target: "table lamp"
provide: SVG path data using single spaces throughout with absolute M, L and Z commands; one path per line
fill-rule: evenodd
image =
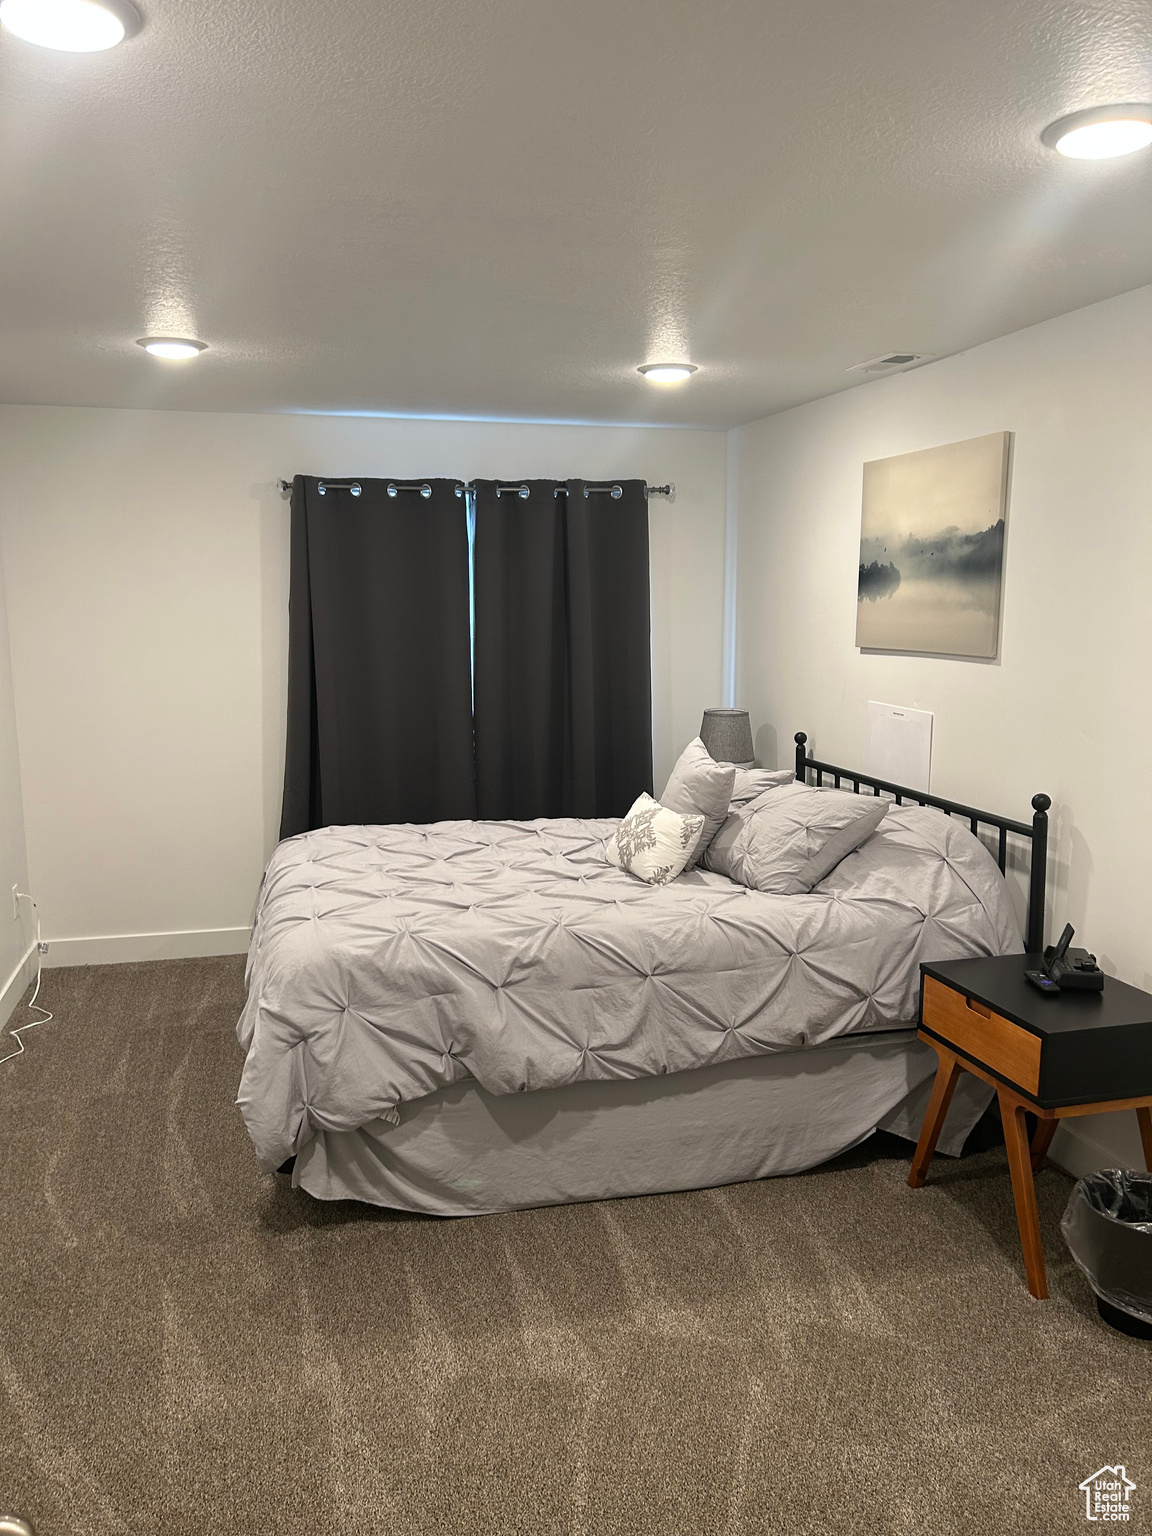
M 748 711 L 734 708 L 711 708 L 704 711 L 700 734 L 701 738 L 711 757 L 718 762 L 730 762 L 743 767 L 751 767 L 754 762 L 754 748 Z

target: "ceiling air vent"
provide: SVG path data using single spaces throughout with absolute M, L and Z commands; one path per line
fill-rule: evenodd
M 927 360 L 927 355 L 908 352 L 892 352 L 870 360 L 853 365 L 846 370 L 850 372 L 877 373 L 894 371 Z

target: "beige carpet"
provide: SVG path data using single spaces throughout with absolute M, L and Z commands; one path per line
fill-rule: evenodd
M 42 1536 L 311 1533 L 624 1536 L 819 1532 L 951 1536 L 1088 1531 L 1077 1483 L 1106 1463 L 1124 1462 L 1137 1486 L 1129 1530 L 1152 1530 L 1152 1346 L 1106 1330 L 1058 1235 L 1070 1181 L 1049 1169 L 1038 1180 L 1053 1299 L 1037 1304 L 1025 1292 L 1003 1150 L 937 1164 L 927 1189 L 908 1190 L 904 1144 L 879 1140 L 813 1174 L 710 1191 L 450 1222 L 400 1217 L 347 1204 L 326 1207 L 257 1170 L 233 1100 L 241 1063 L 232 1030 L 242 999 L 242 961 L 223 959 L 48 972 L 43 994 L 57 1021 L 26 1036 L 27 1055 L 0 1068 L 0 1505 L 33 1517 Z

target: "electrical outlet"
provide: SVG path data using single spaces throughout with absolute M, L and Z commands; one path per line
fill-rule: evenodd
M 19 900 L 19 889 L 17 884 L 13 884 L 12 891 L 13 919 L 19 923 L 21 915 Z

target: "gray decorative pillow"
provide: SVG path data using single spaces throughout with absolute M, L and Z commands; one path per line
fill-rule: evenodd
M 731 812 L 745 805 L 771 788 L 779 787 L 796 781 L 794 769 L 776 770 L 752 769 L 737 768 L 729 808 Z
M 703 825 L 703 817 L 698 815 L 681 815 L 665 808 L 643 792 L 607 844 L 605 852 L 609 862 L 651 884 L 665 884 L 676 878 L 682 871 L 699 838 Z
M 709 754 L 701 738 L 697 737 L 687 746 L 674 767 L 660 799 L 664 807 L 682 814 L 698 814 L 704 818 L 701 834 L 685 866 L 685 871 L 694 868 L 725 820 L 737 770 L 733 764 L 716 762 Z
M 888 810 L 889 802 L 875 796 L 864 796 L 833 789 L 813 788 L 797 782 L 772 788 L 728 818 L 706 853 L 705 867 L 751 889 L 778 894 L 797 894 L 809 892 L 848 854 L 855 850 L 876 828 Z
M 749 804 L 768 791 L 796 782 L 794 770 L 780 770 L 744 769 L 736 767 L 733 789 L 729 804 L 729 812 L 722 829 L 726 845 L 734 840 L 741 825 L 743 813 Z M 704 868 L 713 868 L 705 856 L 702 861 Z M 713 834 L 713 840 L 721 833 Z

